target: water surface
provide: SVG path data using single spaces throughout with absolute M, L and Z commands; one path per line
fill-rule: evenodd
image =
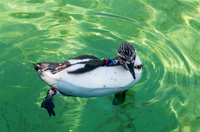
M 0 87 L 0 120 L 1 124 L 0 131 L 10 132 L 15 131 L 87 131 L 101 131 L 160 132 L 177 132 L 181 131 L 186 132 L 195 132 L 200 131 L 200 53 L 200 0 L 194 0 L 101 0 L 14 0 L 0 1 Z M 34 63 L 47 61 L 56 62 L 61 62 L 76 56 L 84 54 L 91 54 L 101 58 L 114 58 L 121 43 L 126 41 L 133 43 L 143 63 L 144 69 L 142 78 L 140 82 L 128 91 L 126 102 L 122 105 L 117 107 L 112 105 L 112 101 L 113 95 L 95 98 L 64 97 L 58 96 L 54 97 L 55 105 L 56 117 L 49 117 L 45 109 L 41 109 L 40 105 L 49 87 L 43 82 L 39 78 L 32 65 Z

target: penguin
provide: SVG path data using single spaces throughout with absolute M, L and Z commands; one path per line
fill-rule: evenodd
M 111 94 L 115 94 L 112 104 L 115 105 L 121 105 L 125 100 L 127 90 L 132 87 L 141 79 L 142 75 L 142 69 L 143 65 L 138 55 L 136 50 L 132 44 L 127 42 L 123 42 L 119 47 L 116 58 L 110 59 L 98 59 L 97 57 L 90 55 L 84 55 L 73 58 L 65 61 L 61 63 L 46 63 L 48 62 L 38 63 L 34 64 L 34 67 L 38 74 L 41 79 L 51 87 L 41 105 L 41 107 L 46 109 L 51 117 L 51 115 L 55 116 L 53 96 L 55 95 L 59 95 L 77 97 L 94 97 L 105 96 Z

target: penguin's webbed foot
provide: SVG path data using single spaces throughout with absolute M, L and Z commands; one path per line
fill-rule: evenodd
M 41 105 L 41 107 L 46 109 L 48 112 L 50 117 L 51 115 L 55 116 L 55 110 L 54 112 L 55 104 L 54 106 L 53 96 L 55 95 L 56 91 L 54 89 L 50 89 L 47 93 L 47 95 L 43 101 Z
M 120 105 L 124 103 L 125 102 L 126 94 L 127 90 L 121 92 L 115 93 L 112 104 L 115 105 Z
M 55 116 L 55 111 L 54 110 L 55 106 L 54 103 L 53 98 L 50 98 L 46 97 L 43 101 L 41 105 L 41 107 L 46 109 L 48 112 L 50 117 L 51 115 Z

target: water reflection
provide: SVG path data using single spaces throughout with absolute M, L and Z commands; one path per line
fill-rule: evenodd
M 199 6 L 197 1 L 159 1 L 139 0 L 135 1 L 127 0 L 126 2 L 114 0 L 108 1 L 68 1 L 64 0 L 60 1 L 28 0 L 26 1 L 18 0 L 14 1 L 0 2 L 0 14 L 1 18 L 0 27 L 0 47 L 2 61 L 0 63 L 0 81 L 1 87 L 0 91 L 1 107 L 0 114 L 2 121 L 2 130 L 13 131 L 21 130 L 25 131 L 38 130 L 42 131 L 55 130 L 76 131 L 80 130 L 87 131 L 105 130 L 110 131 L 118 130 L 137 131 L 196 131 L 200 130 L 199 94 L 200 78 L 199 62 L 200 58 L 199 51 Z M 85 99 L 86 98 L 55 97 L 57 117 L 50 119 L 45 110 L 40 108 L 41 101 L 45 95 L 48 88 L 36 75 L 32 66 L 32 63 L 45 61 L 60 62 L 82 54 L 92 54 L 102 58 L 106 58 L 115 57 L 118 45 L 125 41 L 129 41 L 134 43 L 138 53 L 141 57 L 144 67 L 143 77 L 138 84 L 128 91 L 128 95 L 125 104 L 117 107 L 111 105 L 112 95 L 106 97 Z

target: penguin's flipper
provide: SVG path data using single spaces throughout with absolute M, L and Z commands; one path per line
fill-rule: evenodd
M 112 104 L 115 105 L 120 105 L 124 103 L 125 102 L 126 94 L 127 90 L 121 92 L 115 93 Z
M 83 55 L 79 56 L 72 59 L 98 59 L 98 58 L 92 55 Z
M 89 60 L 83 68 L 78 69 L 74 71 L 70 71 L 67 73 L 77 74 L 84 73 L 92 70 L 96 68 L 104 65 L 105 63 L 105 61 L 103 60 L 95 59 L 93 60 Z

